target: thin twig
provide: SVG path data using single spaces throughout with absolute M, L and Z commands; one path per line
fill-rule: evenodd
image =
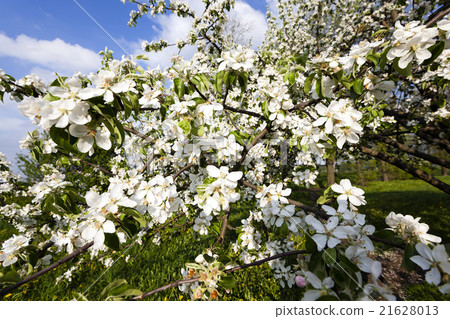
M 194 165 L 194 163 L 190 163 L 188 164 L 182 168 L 173 175 L 173 180 L 175 180 L 180 174 L 188 169 Z
M 430 27 L 433 25 L 448 14 L 449 12 L 450 14 L 450 3 L 447 3 L 441 7 L 432 14 L 430 16 L 425 25 L 428 27 Z
M 83 159 L 82 159 L 72 156 L 73 159 L 77 161 L 79 161 L 85 164 L 98 169 L 108 175 L 113 176 L 115 175 L 111 172 L 103 168 L 98 165 L 92 163 Z
M 0 296 L 4 296 L 10 292 L 23 285 L 33 280 L 66 262 L 83 253 L 84 252 L 94 244 L 93 240 L 92 242 L 89 243 L 80 248 L 81 249 L 68 255 L 64 258 L 58 261 L 46 268 L 32 275 L 17 283 L 13 285 L 0 290 Z
M 301 250 L 295 251 L 287 252 L 262 259 L 258 261 L 252 263 L 246 264 L 229 269 L 225 270 L 224 273 L 229 273 L 248 268 L 254 266 L 260 265 L 269 261 L 280 258 L 289 256 L 303 254 L 307 251 Z M 197 282 L 200 278 L 191 278 L 189 279 L 179 280 L 158 288 L 146 293 L 135 297 L 131 300 L 140 300 L 144 298 L 159 292 L 172 288 L 176 287 L 183 284 L 189 284 Z

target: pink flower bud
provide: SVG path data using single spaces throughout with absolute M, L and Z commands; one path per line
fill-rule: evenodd
M 303 288 L 306 286 L 306 282 L 305 278 L 299 275 L 298 274 L 295 278 L 295 282 L 298 287 Z

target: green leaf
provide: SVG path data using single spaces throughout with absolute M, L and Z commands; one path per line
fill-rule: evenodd
M 314 73 L 310 75 L 309 75 L 305 81 L 304 88 L 304 93 L 308 95 L 310 94 L 310 93 L 312 82 L 315 76 L 315 73 Z
M 363 92 L 363 82 L 361 80 L 357 79 L 356 78 L 353 82 L 353 90 L 359 95 L 361 95 Z
M 445 47 L 445 42 L 443 41 L 439 41 L 434 44 L 434 45 L 427 49 L 432 53 L 432 56 L 428 59 L 423 62 L 422 65 L 426 66 L 432 63 L 443 51 Z
M 393 62 L 394 68 L 396 71 L 398 73 L 406 77 L 411 75 L 412 74 L 411 70 L 412 66 L 412 61 L 408 64 L 406 68 L 403 69 L 399 67 L 398 63 L 400 58 L 395 58 Z
M 191 125 L 191 131 L 193 135 L 198 136 L 200 137 L 204 135 L 205 131 L 205 127 L 203 125 L 199 127 L 194 126 L 196 125 Z
M 224 81 L 227 87 L 230 87 L 235 85 L 237 78 L 235 73 L 233 72 L 228 72 L 224 74 Z
M 220 283 L 220 285 L 227 289 L 231 289 L 236 285 L 236 281 L 234 277 L 231 275 L 228 274 L 226 275 L 221 276 Z
M 215 78 L 214 85 L 215 91 L 219 93 L 222 93 L 223 81 L 225 71 L 221 70 L 223 71 L 218 72 Z
M 288 73 L 285 77 L 285 81 L 287 79 L 289 81 L 290 85 L 294 85 L 295 84 L 296 74 L 297 73 L 290 72 L 292 73 Z
M 185 87 L 183 79 L 177 78 L 175 79 L 174 80 L 174 88 L 175 92 L 180 99 L 184 96 L 185 92 Z
M 329 199 L 328 196 L 323 195 L 322 197 L 321 195 L 317 201 L 317 204 L 321 205 L 325 204 L 328 200 Z
M 133 219 L 123 219 L 121 222 L 121 227 L 127 234 L 131 239 L 135 234 L 136 234 L 139 232 L 139 228 L 136 224 L 137 222 Z
M 263 114 L 265 118 L 269 118 L 270 115 L 267 104 L 267 101 L 263 101 L 265 102 L 262 102 L 261 106 Z
M 52 139 L 56 144 L 65 150 L 69 152 L 71 152 L 77 154 L 79 153 L 76 143 L 77 139 L 71 136 L 68 131 L 64 130 L 64 129 L 53 126 L 54 127 L 51 127 L 49 132 Z
M 211 263 L 215 261 L 215 258 L 207 254 L 203 254 L 203 257 L 207 263 Z
M 388 60 L 387 57 L 387 55 L 389 51 L 392 47 L 391 46 L 387 46 L 383 51 L 380 56 L 380 62 L 379 66 L 381 71 L 383 71 L 385 68 L 386 64 Z
M 125 279 L 118 279 L 113 282 L 107 285 L 102 291 L 99 297 L 99 299 L 104 299 L 108 294 L 110 290 L 114 288 L 128 283 L 127 282 Z
M 245 147 L 250 138 L 250 135 L 244 132 L 240 131 L 233 131 L 230 133 L 234 135 L 237 142 L 241 145 Z
M 327 265 L 331 266 L 335 264 L 336 262 L 336 256 L 337 258 L 336 250 L 333 248 L 329 248 L 325 250 L 322 256 L 323 259 Z
M 131 92 L 127 92 L 127 96 L 128 96 L 132 106 L 136 113 L 139 112 L 140 106 L 139 102 L 139 98 L 135 93 Z
M 402 238 L 398 237 L 393 231 L 386 229 L 382 230 L 380 230 L 375 232 L 373 235 L 376 237 L 387 240 L 395 244 L 401 244 L 404 242 Z
M 145 217 L 136 210 L 131 208 L 124 208 L 123 211 L 124 214 L 130 216 L 131 216 L 139 223 L 141 227 L 145 227 L 147 223 Z
M 120 297 L 133 296 L 141 295 L 142 293 L 140 290 L 136 289 L 133 286 L 126 284 L 112 288 L 108 293 L 108 296 Z
M 340 82 L 342 83 L 347 90 L 350 90 L 352 87 L 352 83 L 349 79 L 344 77 L 345 78 L 342 78 Z
M 17 272 L 13 271 L 8 271 L 7 273 L 2 276 L 0 276 L 0 283 L 15 283 L 19 281 L 20 281 L 21 277 L 19 276 Z
M 115 251 L 117 251 L 121 250 L 120 246 L 120 242 L 118 237 L 116 233 L 105 233 L 105 240 L 104 244 L 111 249 Z
M 378 59 L 375 55 L 371 54 L 369 54 L 366 56 L 367 60 L 368 60 L 374 63 L 375 67 L 378 65 Z
M 311 255 L 310 261 L 308 265 L 308 270 L 315 273 L 320 268 L 322 268 L 323 261 L 322 257 L 323 253 L 323 251 L 318 252 L 316 248 L 316 251 L 313 253 Z
M 401 267 L 403 267 L 409 271 L 412 271 L 417 269 L 417 264 L 413 262 L 410 258 L 418 254 L 413 244 L 408 243 L 405 248 L 402 262 Z
M 241 88 L 241 92 L 244 93 L 247 87 L 248 79 L 248 74 L 245 72 L 240 72 L 238 77 L 238 81 Z
M 316 89 L 317 95 L 321 98 L 325 98 L 324 90 L 323 79 L 324 78 L 320 77 L 319 78 L 316 82 Z
M 306 233 L 305 240 L 305 249 L 307 253 L 313 253 L 317 251 L 317 246 L 315 242 L 312 238 L 311 235 L 307 234 Z
M 177 124 L 182 129 L 184 134 L 188 136 L 191 131 L 191 125 L 189 120 L 185 119 Z

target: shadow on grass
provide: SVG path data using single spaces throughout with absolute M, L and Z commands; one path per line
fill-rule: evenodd
M 404 215 L 408 214 L 416 218 L 421 217 L 420 222 L 427 223 L 430 227 L 430 233 L 441 237 L 444 243 L 450 243 L 450 237 L 449 231 L 450 225 L 450 196 L 444 193 L 435 191 L 415 190 L 413 191 L 400 189 L 396 191 L 371 191 L 366 192 L 366 197 L 367 205 L 360 208 L 361 213 L 366 214 L 367 222 L 372 224 L 378 229 L 386 228 L 385 217 L 391 212 L 399 213 Z

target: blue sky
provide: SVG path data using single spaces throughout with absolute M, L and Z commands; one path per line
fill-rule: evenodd
M 0 23 L 0 68 L 17 79 L 31 73 L 36 73 L 47 82 L 53 78 L 53 72 L 69 76 L 76 72 L 88 73 L 96 71 L 100 64 L 100 58 L 97 53 L 107 47 L 113 51 L 116 58 L 129 54 L 135 55 L 141 54 L 140 43 L 144 40 L 150 41 L 164 38 L 170 43 L 184 36 L 188 30 L 190 23 L 173 15 L 163 16 L 156 18 L 142 18 L 136 27 L 128 27 L 129 12 L 136 7 L 130 3 L 123 4 L 120 0 L 23 0 L 19 1 L 0 1 L 0 9 L 2 16 Z M 27 132 L 37 128 L 17 111 L 16 103 L 5 97 L 4 104 L 0 104 L 0 151 L 8 157 L 9 161 L 14 162 L 15 154 L 21 151 L 19 147 L 19 140 L 25 137 Z M 265 17 L 266 5 L 274 6 L 274 0 L 238 0 L 234 14 L 243 21 L 254 24 L 254 28 L 249 34 L 255 45 L 259 44 L 263 37 L 266 26 Z M 158 65 L 167 66 L 170 57 L 174 52 L 168 51 L 150 56 L 150 64 L 153 68 Z M 187 0 L 197 13 L 201 10 L 202 4 L 201 0 Z M 192 53 L 192 49 L 182 53 L 188 58 Z M 99 26 L 87 15 L 89 14 L 98 22 Z

